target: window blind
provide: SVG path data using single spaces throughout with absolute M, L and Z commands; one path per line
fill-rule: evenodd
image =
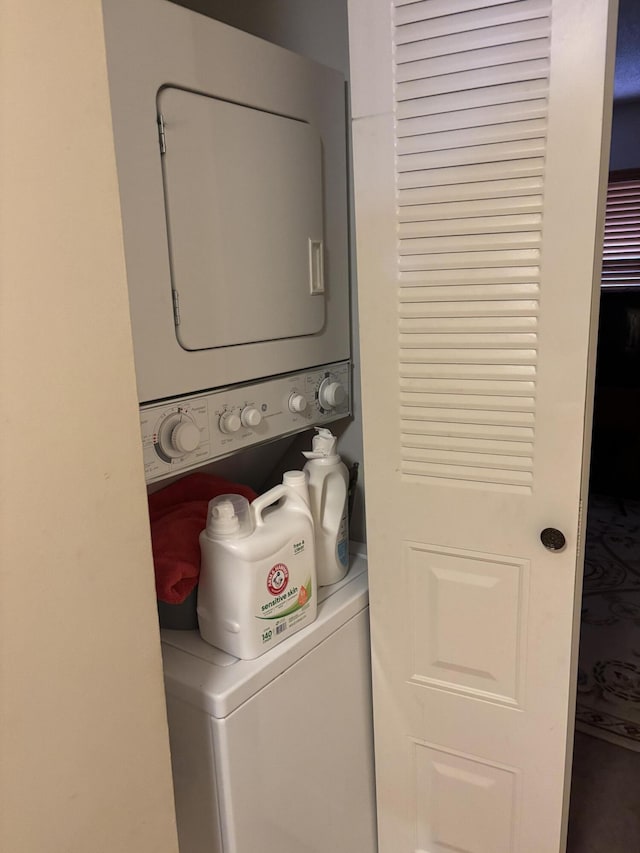
M 603 289 L 626 288 L 640 288 L 640 171 L 632 174 L 627 173 L 610 175 L 607 195 L 603 254 L 602 285 Z

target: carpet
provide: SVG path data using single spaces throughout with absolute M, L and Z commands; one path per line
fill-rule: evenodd
M 640 501 L 590 495 L 587 523 L 577 695 L 576 727 L 587 733 L 640 752 Z

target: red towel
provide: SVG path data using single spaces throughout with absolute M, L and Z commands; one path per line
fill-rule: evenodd
M 157 598 L 169 604 L 181 604 L 197 585 L 200 568 L 199 535 L 206 525 L 208 504 L 211 499 L 221 494 L 238 493 L 251 501 L 258 495 L 250 488 L 209 474 L 194 473 L 152 494 L 148 497 Z

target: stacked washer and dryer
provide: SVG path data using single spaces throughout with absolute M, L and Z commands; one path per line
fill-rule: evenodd
M 337 72 L 165 0 L 103 0 L 105 31 L 146 479 L 155 484 L 238 453 L 348 416 L 351 410 L 345 82 Z M 162 631 L 162 641 L 180 853 L 372 853 L 376 850 L 366 555 L 356 548 L 348 575 L 339 583 L 320 589 L 317 620 L 254 661 L 240 661 L 203 642 L 196 631 Z

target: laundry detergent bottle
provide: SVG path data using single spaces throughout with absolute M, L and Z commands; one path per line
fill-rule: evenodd
M 342 579 L 348 571 L 348 493 L 349 473 L 336 451 L 337 438 L 327 428 L 317 428 L 317 433 L 312 442 L 312 451 L 303 452 L 308 461 L 303 469 L 308 474 L 308 481 L 312 512 L 315 528 L 316 556 L 316 567 L 319 586 L 330 585 Z
M 197 598 L 197 610 L 200 634 L 205 641 L 238 658 L 254 659 L 315 619 L 317 611 L 317 587 L 314 544 L 314 531 L 306 475 L 300 470 L 285 473 L 282 483 L 249 503 L 244 497 L 236 494 L 216 497 L 209 503 L 207 525 L 200 535 L 201 567 Z

